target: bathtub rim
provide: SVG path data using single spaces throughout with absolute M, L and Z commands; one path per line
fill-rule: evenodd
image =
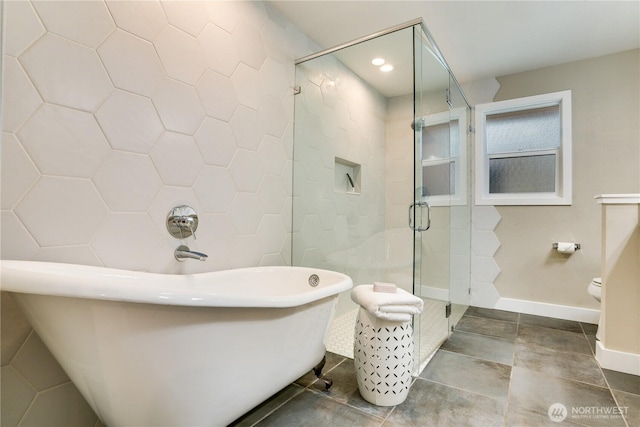
M 115 269 L 106 267 L 50 262 L 11 260 L 0 260 L 0 290 L 9 292 L 101 300 L 167 305 L 203 307 L 246 307 L 279 308 L 300 306 L 350 289 L 353 285 L 351 278 L 343 273 L 316 268 L 289 266 L 273 266 L 251 267 L 192 274 L 165 274 Z M 203 281 L 223 279 L 227 276 L 257 273 L 278 273 L 285 270 L 292 270 L 288 274 L 304 273 L 307 277 L 312 274 L 328 274 L 335 277 L 335 282 L 324 286 L 312 287 L 306 284 L 303 292 L 281 295 L 253 295 L 228 292 L 233 290 L 233 283 L 224 293 L 211 289 L 207 289 Z M 139 286 L 122 285 L 134 282 Z

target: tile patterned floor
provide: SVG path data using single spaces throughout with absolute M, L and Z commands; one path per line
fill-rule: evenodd
M 595 326 L 581 323 L 472 307 L 465 313 L 451 337 L 441 346 L 423 372 L 416 378 L 406 402 L 394 407 L 378 407 L 363 400 L 358 391 L 352 359 L 329 353 L 324 373 L 335 381 L 333 387 L 327 393 L 310 372 L 235 422 L 231 426 L 296 426 L 384 427 L 427 426 L 500 426 L 504 427 L 575 426 L 640 427 L 640 377 L 599 368 L 594 356 Z M 555 414 L 567 414 L 561 422 L 551 421 L 549 407 L 559 409 Z

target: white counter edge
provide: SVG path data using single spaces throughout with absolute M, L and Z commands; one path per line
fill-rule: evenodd
M 604 194 L 598 195 L 594 197 L 599 204 L 640 204 L 640 193 L 632 193 L 630 194 Z

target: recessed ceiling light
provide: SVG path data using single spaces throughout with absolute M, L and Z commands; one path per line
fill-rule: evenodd
M 385 64 L 380 67 L 380 71 L 384 72 L 388 72 L 393 70 L 394 67 L 390 64 Z
M 370 62 L 374 65 L 377 66 L 383 65 L 386 61 L 382 58 L 375 58 Z

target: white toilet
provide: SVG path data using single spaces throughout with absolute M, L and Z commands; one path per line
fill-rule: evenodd
M 599 302 L 601 301 L 601 293 L 602 279 L 599 277 L 595 278 L 594 278 L 588 286 L 588 293 L 592 296 Z
M 589 284 L 587 289 L 589 294 L 595 298 L 599 302 L 601 302 L 602 281 L 601 277 L 595 277 Z M 596 335 L 596 339 L 600 340 L 600 322 L 599 320 L 598 329 Z

